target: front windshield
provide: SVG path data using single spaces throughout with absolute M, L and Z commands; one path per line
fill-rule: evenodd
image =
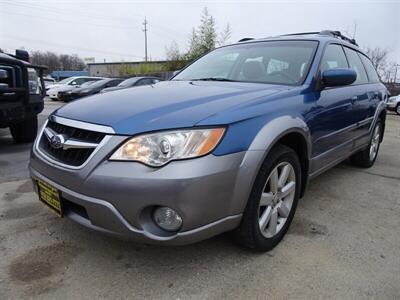
M 62 80 L 57 83 L 58 84 L 66 84 L 70 82 L 70 81 L 74 79 L 75 78 L 66 78 Z
M 211 80 L 249 82 L 284 84 L 292 85 L 301 83 L 304 79 L 308 70 L 318 43 L 315 41 L 271 41 L 267 42 L 250 43 L 219 48 L 211 52 L 193 63 L 171 80 Z
M 120 87 L 128 87 L 135 83 L 138 79 L 138 78 L 133 77 L 135 78 L 130 78 L 123 81 L 119 84 L 117 85 Z
M 94 83 L 95 82 L 97 81 L 86 81 L 88 82 L 85 82 L 79 86 L 82 87 L 88 86 Z
M 110 81 L 109 79 L 103 79 L 101 80 L 95 81 L 91 84 L 89 85 L 92 87 L 98 87 L 103 85 Z

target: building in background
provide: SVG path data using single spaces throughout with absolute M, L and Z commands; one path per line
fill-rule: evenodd
M 90 72 L 86 71 L 69 71 L 57 70 L 50 73 L 50 76 L 58 81 L 69 77 L 82 76 L 88 76 Z
M 90 76 L 111 77 L 125 77 L 151 74 L 164 73 L 166 61 L 147 61 L 149 62 L 142 61 L 137 62 L 115 62 L 93 63 L 88 63 L 88 71 Z

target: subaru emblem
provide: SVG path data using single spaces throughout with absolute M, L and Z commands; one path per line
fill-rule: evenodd
M 65 142 L 65 139 L 63 135 L 59 134 L 51 137 L 50 142 L 51 147 L 54 147 L 52 148 L 57 149 L 62 148 Z

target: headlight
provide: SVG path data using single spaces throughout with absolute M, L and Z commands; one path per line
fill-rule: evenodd
M 28 74 L 29 90 L 30 94 L 39 94 L 40 92 L 39 85 L 40 87 L 40 80 L 35 69 L 31 68 L 28 68 Z
M 207 129 L 182 130 L 161 132 L 152 134 L 147 134 L 129 139 L 111 156 L 110 160 L 128 160 L 141 162 L 150 166 L 157 167 L 164 165 L 173 160 L 179 160 L 198 157 L 208 154 L 215 149 L 225 132 L 225 128 L 211 128 Z

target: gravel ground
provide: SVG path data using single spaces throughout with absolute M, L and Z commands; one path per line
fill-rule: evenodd
M 187 299 L 268 299 L 323 299 L 327 298 L 350 299 L 370 298 L 389 299 L 400 299 L 400 116 L 389 115 L 385 139 L 375 166 L 367 170 L 355 168 L 344 163 L 322 175 L 311 183 L 305 198 L 301 200 L 292 226 L 282 243 L 270 253 L 254 254 L 234 245 L 225 234 L 194 245 L 179 247 L 160 247 L 137 244 L 94 233 L 66 219 L 59 219 L 38 201 L 27 175 L 26 167 L 29 151 L 29 146 L 14 146 L 5 130 L 0 130 L 0 299 L 27 299 L 31 298 L 50 299 L 136 298 Z M 41 120 L 60 104 L 48 103 Z

